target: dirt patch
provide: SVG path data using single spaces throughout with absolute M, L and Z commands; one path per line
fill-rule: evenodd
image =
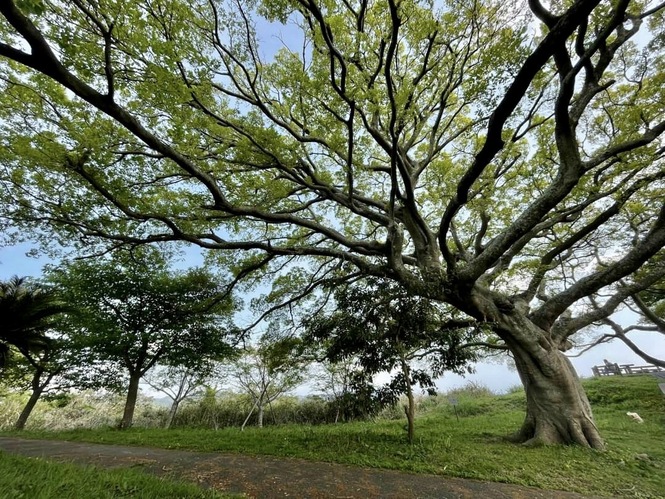
M 321 499 L 325 498 L 348 499 L 472 498 L 569 499 L 585 497 L 578 494 L 505 484 L 384 470 L 371 469 L 297 459 L 215 453 L 205 453 L 151 448 L 0 437 L 0 450 L 4 452 L 105 467 L 137 467 L 160 476 L 197 483 L 202 486 L 233 493 L 243 493 L 250 497 L 271 499 L 287 497 Z

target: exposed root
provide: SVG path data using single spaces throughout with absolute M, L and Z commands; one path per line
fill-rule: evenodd
M 522 446 L 530 448 L 536 448 L 548 446 L 556 445 L 555 443 L 549 442 L 539 436 L 536 436 L 522 443 Z
M 576 417 L 565 420 L 559 420 L 555 418 L 566 418 L 566 416 L 546 413 L 542 413 L 536 423 L 533 413 L 528 415 L 520 430 L 504 437 L 504 441 L 520 444 L 526 447 L 535 447 L 557 445 L 577 445 L 598 450 L 604 450 L 604 444 L 593 421 L 587 417 Z

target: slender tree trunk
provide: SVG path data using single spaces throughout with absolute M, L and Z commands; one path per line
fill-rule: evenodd
M 19 431 L 24 429 L 28 419 L 42 394 L 44 390 L 54 375 L 49 375 L 46 380 L 42 383 L 41 378 L 43 371 L 37 370 L 34 375 L 31 383 L 32 387 L 32 392 L 28 401 L 19 416 L 14 426 L 14 429 Z
M 409 444 L 413 443 L 415 435 L 414 421 L 415 415 L 415 401 L 413 392 L 413 388 L 411 384 L 410 367 L 403 358 L 401 362 L 402 366 L 402 370 L 406 381 L 406 391 L 408 403 L 404 408 L 407 419 L 408 438 Z
M 241 431 L 244 431 L 244 428 L 249 420 L 254 410 L 258 405 L 259 403 L 259 399 L 256 399 L 254 404 L 251 409 L 244 421 L 241 427 Z
M 138 396 L 139 388 L 139 384 L 141 376 L 137 374 L 131 374 L 130 377 L 129 385 L 123 416 L 120 425 L 120 429 L 126 429 L 132 427 L 134 413 Z
M 261 428 L 263 427 L 264 409 L 264 405 L 262 401 L 259 401 L 257 411 L 257 425 L 260 429 Z
M 569 359 L 542 336 L 538 337 L 533 336 L 531 344 L 518 344 L 508 341 L 510 349 L 513 354 L 517 369 L 525 389 L 527 402 L 525 421 L 520 430 L 511 438 L 515 441 L 529 445 L 576 444 L 601 450 L 604 445 L 594 421 L 590 404 L 576 372 Z
M 407 423 L 408 439 L 410 445 L 414 442 L 415 432 L 414 424 L 415 410 L 415 406 L 413 394 L 410 389 L 407 394 L 408 400 L 408 405 L 404 405 L 404 409 L 407 419 Z
M 31 413 L 39 399 L 42 393 L 42 390 L 33 391 L 27 403 L 24 407 L 17 420 L 14 426 L 14 430 L 23 430 Z
M 170 408 L 169 412 L 165 426 L 166 430 L 170 428 L 172 424 L 176 414 L 179 406 L 180 400 L 176 399 L 174 399 Z

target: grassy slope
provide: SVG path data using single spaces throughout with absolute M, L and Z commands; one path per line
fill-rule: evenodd
M 192 484 L 186 484 L 160 479 L 137 470 L 127 469 L 103 470 L 69 464 L 55 463 L 39 459 L 9 455 L 0 453 L 0 493 L 2 498 L 53 499 L 87 497 L 103 499 L 109 498 L 127 498 L 158 499 L 168 498 L 197 499 L 218 499 L 234 497 L 202 489 Z
M 411 447 L 405 443 L 404 421 L 387 421 L 320 426 L 287 426 L 240 431 L 233 427 L 214 432 L 207 430 L 96 430 L 56 433 L 24 433 L 25 437 L 50 438 L 209 451 L 220 451 L 300 457 L 310 459 L 497 481 L 579 492 L 586 494 L 617 495 L 625 497 L 665 497 L 665 402 L 653 376 L 591 379 L 585 383 L 600 430 L 607 442 L 607 452 L 599 452 L 573 447 L 526 448 L 504 442 L 501 437 L 517 429 L 523 417 L 524 396 L 521 392 L 496 397 L 484 394 L 457 393 L 459 422 L 450 406 L 443 400 L 427 409 L 416 422 L 417 443 Z M 645 424 L 637 424 L 625 415 L 626 411 L 636 411 L 645 419 Z

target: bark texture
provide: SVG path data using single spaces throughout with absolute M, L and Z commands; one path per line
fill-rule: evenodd
M 30 397 L 19 416 L 14 426 L 14 430 L 23 430 L 25 427 L 28 419 L 41 396 L 55 374 L 48 374 L 46 379 L 42 380 L 42 376 L 45 372 L 41 369 L 37 369 L 34 374 L 31 382 L 32 392 Z
M 24 429 L 28 419 L 40 397 L 42 393 L 42 389 L 36 389 L 38 390 L 33 390 L 29 399 L 19 416 L 14 426 L 14 429 L 19 431 Z
M 512 355 L 525 390 L 527 403 L 525 420 L 520 430 L 512 436 L 511 440 L 528 445 L 575 444 L 596 449 L 604 449 L 604 443 L 595 424 L 590 404 L 574 368 L 568 358 L 562 352 L 568 343 L 566 338 L 553 336 L 549 329 L 538 326 L 530 316 L 528 304 L 517 300 L 510 300 L 477 287 L 470 294 L 466 307 L 467 313 L 492 324 L 496 333 L 505 343 Z
M 120 425 L 120 429 L 126 429 L 131 427 L 133 423 L 133 418 L 138 396 L 140 377 L 140 375 L 132 374 L 131 373 L 127 396 L 122 419 Z
M 535 359 L 527 354 L 521 355 L 515 352 L 516 365 L 526 392 L 527 404 L 525 420 L 521 428 L 513 437 L 515 441 L 530 445 L 547 444 L 577 444 L 603 450 L 604 445 L 594 421 L 590 405 L 576 373 L 569 360 L 560 352 L 553 350 L 548 361 Z
M 520 430 L 510 439 L 528 445 L 575 444 L 596 449 L 604 449 L 604 444 L 594 421 L 592 410 L 578 376 L 570 361 L 559 349 L 558 345 L 550 341 L 542 332 L 532 331 L 531 335 L 523 335 L 520 343 L 511 343 L 510 338 L 506 337 L 525 391 L 527 404 L 525 420 Z M 531 325 L 532 330 L 538 329 Z
M 264 406 L 262 402 L 259 402 L 258 406 L 257 419 L 257 426 L 260 428 L 264 427 L 263 426 L 264 412 Z

